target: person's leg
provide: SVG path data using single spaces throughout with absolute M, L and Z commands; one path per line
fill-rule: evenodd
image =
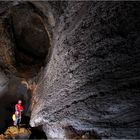
M 13 121 L 14 126 L 16 126 L 16 121 L 17 120 Z
M 19 117 L 19 120 L 18 122 L 20 125 L 21 121 L 21 117 Z
M 17 116 L 15 121 L 14 122 L 15 127 L 18 123 L 18 118 Z

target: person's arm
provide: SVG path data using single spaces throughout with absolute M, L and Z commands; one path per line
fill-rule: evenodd
M 23 106 L 20 106 L 20 110 L 22 113 L 24 109 Z
M 23 113 L 24 109 L 22 106 L 22 111 Z

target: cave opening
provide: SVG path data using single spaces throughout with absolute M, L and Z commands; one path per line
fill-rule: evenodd
M 15 110 L 15 105 L 20 98 L 23 102 L 24 110 L 22 119 L 21 124 L 26 124 L 26 127 L 30 128 L 32 133 L 30 137 L 31 138 L 46 138 L 46 137 L 42 131 L 41 128 L 31 128 L 29 125 L 30 116 L 31 110 L 31 102 L 32 94 L 36 84 L 38 76 L 46 64 L 48 54 L 50 46 L 50 41 L 46 25 L 44 20 L 40 13 L 37 10 L 37 9 L 27 2 L 24 2 L 12 7 L 9 13 L 8 18 L 6 18 L 4 27 L 5 27 L 10 36 L 9 35 L 11 42 L 15 45 L 12 45 L 12 57 L 14 57 L 13 67 L 15 67 L 16 71 L 16 73 L 9 76 L 8 74 L 8 78 L 9 78 L 7 86 L 2 92 L 2 96 L 0 96 L 1 104 L 0 112 L 0 116 L 4 116 L 0 120 L 1 124 L 0 133 L 4 133 L 8 126 L 13 125 L 12 116 Z
M 40 70 L 46 63 L 46 57 L 48 54 L 48 53 L 50 46 L 50 41 L 46 25 L 45 24 L 43 17 L 39 13 L 33 6 L 28 3 L 23 3 L 16 6 L 11 9 L 10 20 L 11 18 L 12 29 L 15 45 L 14 49 L 16 50 L 14 51 L 15 57 L 15 65 L 20 77 L 22 77 L 26 78 L 26 77 L 30 78 L 36 76 Z

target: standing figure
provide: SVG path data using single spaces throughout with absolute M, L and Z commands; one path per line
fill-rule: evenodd
M 16 112 L 15 110 L 16 119 L 14 123 L 15 126 L 19 124 L 20 124 L 21 120 L 21 118 L 23 110 L 22 101 L 20 100 L 18 100 L 18 102 L 15 106 L 15 108 Z

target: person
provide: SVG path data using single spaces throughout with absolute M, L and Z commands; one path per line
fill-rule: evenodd
M 19 112 L 17 110 L 14 115 L 13 113 L 12 120 L 13 118 L 13 123 L 16 127 L 17 126 L 20 120 L 19 119 Z
M 15 127 L 16 125 L 20 124 L 21 120 L 22 113 L 24 109 L 22 105 L 22 101 L 20 100 L 18 100 L 18 102 L 15 106 L 15 112 L 16 120 L 14 122 Z

